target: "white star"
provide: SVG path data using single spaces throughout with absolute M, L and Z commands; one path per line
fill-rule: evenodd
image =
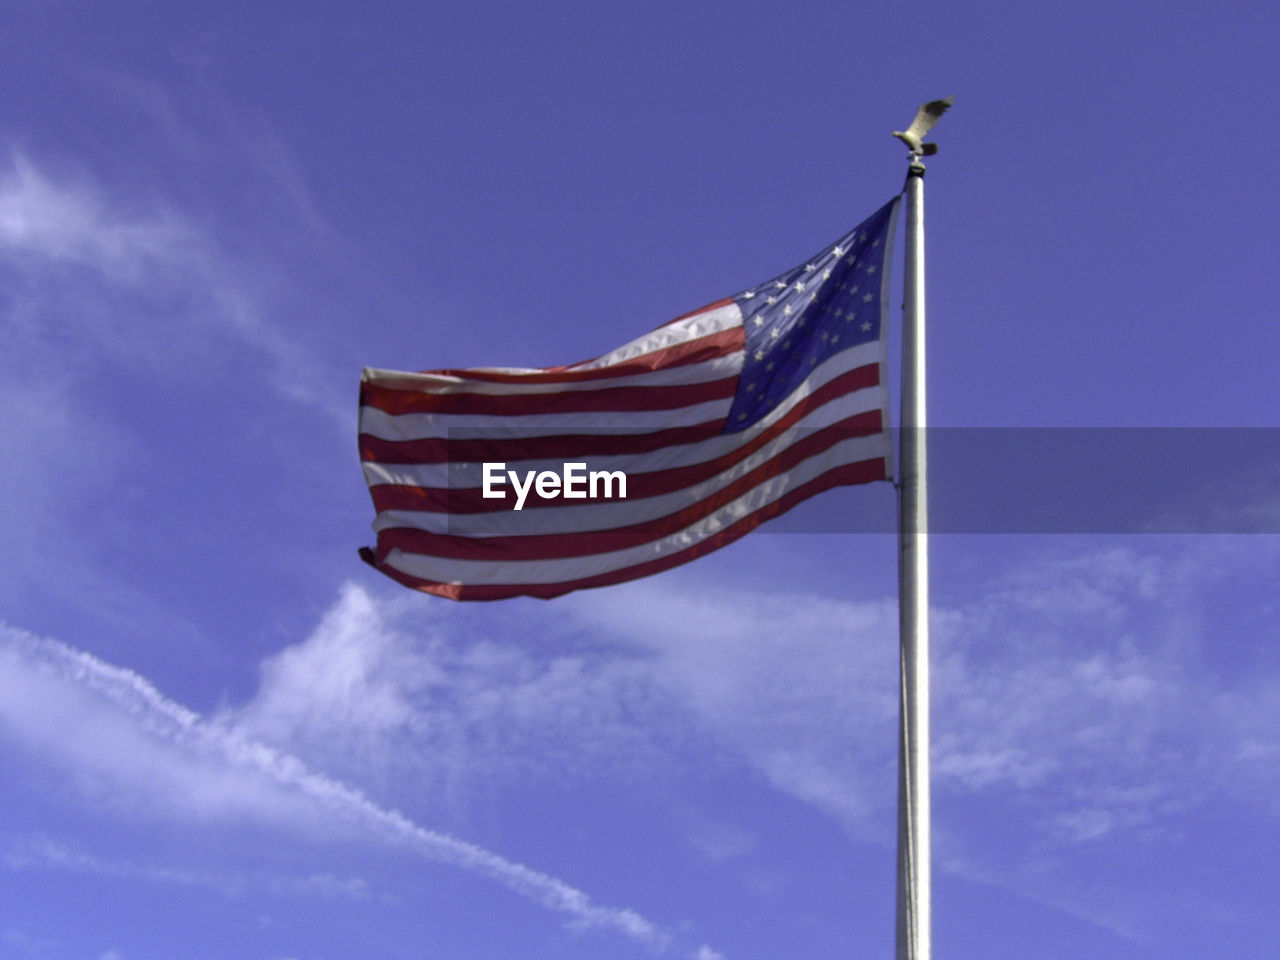
M 770 306 L 774 305 L 778 302 L 776 297 L 771 296 L 766 299 L 766 304 Z
M 774 282 L 775 288 L 780 289 L 785 289 L 787 285 L 784 281 L 779 280 Z
M 872 246 L 873 248 L 878 247 L 880 244 L 881 240 L 878 237 L 873 241 Z
M 802 293 L 806 290 L 805 286 L 802 282 L 798 281 L 794 285 L 795 290 L 800 293 Z
M 756 294 L 752 291 L 747 291 L 742 295 L 744 299 L 749 299 L 753 298 Z
M 824 342 L 830 339 L 830 334 L 824 330 L 820 335 L 820 339 L 824 341 Z
M 814 272 L 816 269 L 816 265 L 810 263 L 806 264 L 804 268 L 806 272 Z
M 770 330 L 769 333 L 771 339 L 775 339 L 779 338 L 780 334 L 779 330 L 775 327 Z
M 866 267 L 866 272 L 869 274 L 875 274 L 877 270 L 876 264 L 871 264 Z
M 859 293 L 860 287 L 856 285 L 848 288 L 848 291 L 851 295 Z
M 832 249 L 832 254 L 837 260 L 844 255 L 846 251 L 842 246 L 838 245 Z
M 785 316 L 791 316 L 793 312 L 793 308 L 791 304 L 784 305 L 783 314 Z
M 839 334 L 831 334 L 830 341 L 832 345 L 836 344 L 839 340 Z
M 756 383 L 750 383 L 747 387 L 747 392 L 753 392 L 756 388 Z
M 753 355 L 755 360 L 758 362 L 763 360 L 765 356 L 765 352 L 761 350 L 757 350 Z
M 868 293 L 863 296 L 863 302 L 869 303 L 873 301 L 874 297 L 872 293 Z
M 829 280 L 832 275 L 832 271 L 829 267 L 823 271 L 822 277 L 824 281 Z
M 861 325 L 861 330 L 866 333 L 872 329 L 872 323 L 865 321 Z
M 753 323 L 758 327 L 763 326 L 764 322 L 763 318 L 757 315 L 753 319 Z
M 767 372 L 771 372 L 775 368 L 776 364 L 774 361 L 770 361 L 770 362 L 766 364 L 765 368 Z

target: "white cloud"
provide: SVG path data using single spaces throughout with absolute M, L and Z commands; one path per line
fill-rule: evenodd
M 597 593 L 580 595 L 571 602 L 574 615 L 605 636 L 624 638 L 654 659 L 650 669 L 694 711 L 702 727 L 764 774 L 774 786 L 839 817 L 849 828 L 861 830 L 878 816 L 892 790 L 896 716 L 896 607 L 889 601 L 847 602 L 797 594 L 752 595 L 726 590 L 697 595 L 669 587 L 670 581 L 645 581 L 604 597 Z
M 26 954 L 37 956 L 46 954 L 60 944 L 57 940 L 32 936 L 20 929 L 12 927 L 6 930 L 2 938 L 3 943 Z
M 612 930 L 653 948 L 665 948 L 670 936 L 634 911 L 597 905 L 585 893 L 557 879 L 466 842 L 421 827 L 399 813 L 379 807 L 354 788 L 310 771 L 300 759 L 256 741 L 242 728 L 207 720 L 165 698 L 143 678 L 61 644 L 0 626 L 0 731 L 80 779 L 99 801 L 117 801 L 116 813 L 202 820 L 257 820 L 292 829 L 320 828 L 377 838 L 395 847 L 487 877 L 549 909 L 564 914 L 573 927 Z
M 277 658 L 307 660 L 315 676 L 343 677 L 348 701 L 369 703 L 370 714 L 352 727 L 402 743 L 453 743 L 457 769 L 526 775 L 532 762 L 562 775 L 593 752 L 593 737 L 609 741 L 605 755 L 629 748 L 636 763 L 678 764 L 683 736 L 695 738 L 701 759 L 737 756 L 761 772 L 776 788 L 827 810 L 861 837 L 878 831 L 895 803 L 897 611 L 892 601 L 850 602 L 800 595 L 749 595 L 727 590 L 693 595 L 666 578 L 566 598 L 560 617 L 540 619 L 541 657 L 486 633 L 478 640 L 462 607 L 380 602 L 351 591 L 307 644 Z M 934 606 L 934 794 L 991 798 L 1039 824 L 1039 843 L 1083 843 L 1121 830 L 1153 832 L 1213 794 L 1238 794 L 1254 802 L 1267 767 L 1256 759 L 1280 752 L 1273 722 L 1280 714 L 1280 677 L 1267 673 L 1204 670 L 1214 626 L 1206 617 L 1225 581 L 1237 582 L 1273 567 L 1280 543 L 1259 537 L 1081 547 L 1050 554 L 972 588 L 965 604 Z M 288 709 L 263 710 L 282 692 L 327 706 L 319 712 L 346 718 L 349 707 L 334 707 L 326 683 L 283 682 L 284 672 L 269 675 L 247 716 L 289 715 Z M 476 737 L 467 734 L 476 727 L 523 732 Z M 608 713 L 602 703 L 628 703 L 624 714 Z M 618 777 L 616 765 L 599 768 L 603 776 Z
M 98 377 L 104 359 L 121 371 L 190 380 L 208 376 L 210 367 L 219 364 L 243 376 L 255 370 L 271 392 L 321 413 L 349 434 L 353 416 L 348 400 L 332 390 L 330 375 L 305 344 L 266 317 L 282 279 L 265 266 L 231 254 L 212 228 L 161 198 L 119 194 L 83 175 L 79 180 L 53 176 L 25 154 L 13 153 L 7 170 L 0 170 L 0 261 L 14 270 L 18 281 L 7 285 L 0 321 L 24 381 L 43 368 L 65 371 L 73 364 Z
M 300 455 L 323 467 L 323 479 L 308 489 L 332 505 L 342 484 L 330 467 L 339 454 L 331 442 L 340 432 L 343 456 L 355 425 L 349 375 L 339 374 L 287 325 L 308 293 L 293 288 L 288 248 L 250 257 L 227 243 L 224 222 L 201 217 L 152 189 L 130 189 L 22 152 L 6 154 L 0 144 L 0 418 L 0 538 L 9 552 L 8 574 L 0 588 L 0 605 L 17 614 L 44 601 L 83 612 L 102 631 L 203 640 L 190 610 L 180 610 L 143 588 L 137 569 L 153 562 L 148 551 L 164 537 L 202 537 L 221 545 L 231 539 L 215 511 L 163 512 L 216 475 L 221 492 L 237 487 L 223 475 L 224 465 L 246 465 L 278 477 L 283 459 L 296 469 Z M 295 496 L 282 496 L 285 511 L 303 512 Z
M 760 844 L 756 835 L 732 824 L 704 817 L 696 817 L 689 830 L 691 844 L 712 861 L 726 861 L 739 859 L 754 853 Z
M 159 815 L 203 819 L 233 818 L 248 813 L 280 823 L 311 822 L 303 803 L 266 778 L 246 776 L 217 757 L 217 744 L 195 715 L 165 700 L 140 678 L 64 646 L 3 627 L 0 635 L 0 716 L 4 721 L 3 731 L 47 759 L 74 771 L 79 787 L 104 806 Z
M 17 836 L 6 847 L 0 847 L 0 862 L 12 871 L 53 870 L 159 884 L 210 888 L 228 896 L 240 896 L 250 891 L 279 896 L 305 896 L 333 899 L 367 900 L 371 896 L 369 883 L 361 877 L 340 877 L 326 871 L 298 876 L 275 874 L 234 872 L 203 867 L 192 869 L 95 856 L 67 842 L 55 840 L 43 835 Z
M 131 75 L 104 72 L 99 79 L 109 88 L 117 104 L 131 107 L 182 164 L 198 168 L 212 164 L 234 169 L 237 180 L 255 184 L 265 180 L 265 188 L 255 189 L 255 200 L 287 208 L 298 222 L 316 235 L 333 233 L 311 192 L 304 170 L 266 113 L 224 100 L 211 88 L 203 88 L 197 96 L 185 96 L 170 86 Z M 195 38 L 195 47 L 204 47 L 203 39 Z M 195 60 L 201 60 L 205 54 L 195 53 Z M 186 55 L 175 52 L 180 61 Z
M 1178 842 L 1198 808 L 1227 801 L 1266 815 L 1275 809 L 1279 777 L 1264 758 L 1280 755 L 1280 678 L 1266 633 L 1274 633 L 1274 583 L 1280 544 L 1274 537 L 1166 540 L 1050 542 L 1004 572 L 964 586 L 962 603 L 935 602 L 933 613 L 934 836 L 937 868 L 1001 885 L 1129 937 L 1136 899 L 1108 886 L 1107 865 L 1117 844 L 1151 844 L 1152 855 Z M 654 654 L 654 665 L 728 747 L 765 775 L 777 789 L 829 811 L 857 838 L 892 842 L 896 729 L 896 620 L 892 604 L 844 602 L 803 595 L 758 597 L 723 588 L 692 597 L 668 577 L 571 600 L 570 607 L 603 637 L 623 637 Z M 1070 870 L 1096 871 L 1097 897 L 1064 878 Z M 1245 630 L 1228 656 L 1222 630 Z
M 645 657 L 616 648 L 588 650 L 555 637 L 539 651 L 508 640 L 498 610 L 479 628 L 464 610 L 437 604 L 377 601 L 367 591 L 349 584 L 309 638 L 273 656 L 263 665 L 261 687 L 251 703 L 227 711 L 224 720 L 251 731 L 257 737 L 363 781 L 399 785 L 420 805 L 434 802 L 463 807 L 497 781 L 508 783 L 535 778 L 613 778 L 637 776 L 670 759 L 669 740 L 687 740 L 691 733 L 681 727 L 682 712 Z
M 349 583 L 307 642 L 287 648 L 263 663 L 261 689 L 253 703 L 239 714 L 236 720 L 270 740 L 286 742 L 296 735 L 357 738 L 371 745 L 414 722 L 415 714 L 408 697 L 442 683 L 445 673 L 426 657 L 414 652 L 397 632 L 390 627 L 368 594 Z
M 77 715 L 74 702 L 92 688 L 133 719 L 117 734 L 155 742 L 179 756 L 147 761 L 147 749 L 117 748 L 155 795 L 230 779 L 217 810 L 270 811 L 272 803 L 301 802 L 309 819 L 333 817 L 428 857 L 480 872 L 586 924 L 610 926 L 642 942 L 664 944 L 666 934 L 631 912 L 596 907 L 579 891 L 452 838 L 430 832 L 316 770 L 347 770 L 366 783 L 371 757 L 393 766 L 404 789 L 520 783 L 530 775 L 618 777 L 683 764 L 748 764 L 780 790 L 830 813 L 855 835 L 890 842 L 896 734 L 896 610 L 892 601 L 854 603 L 800 595 L 756 597 L 728 590 L 693 595 L 662 579 L 568 599 L 536 622 L 537 644 L 529 644 L 529 607 L 485 608 L 485 615 L 401 593 L 387 600 L 348 585 L 310 637 L 265 661 L 257 697 L 208 721 L 180 710 L 135 676 L 42 642 L 26 662 L 46 665 L 45 687 L 23 675 L 19 687 L 55 706 L 45 739 L 55 753 Z M 935 609 L 934 759 L 938 863 L 943 867 L 1025 888 L 1026 894 L 1088 914 L 1053 890 L 1051 851 L 1090 847 L 1121 834 L 1128 843 L 1169 836 L 1187 810 L 1217 795 L 1257 804 L 1274 780 L 1262 758 L 1277 755 L 1280 686 L 1274 673 L 1204 671 L 1204 619 L 1195 615 L 1217 579 L 1268 568 L 1276 547 L 1259 543 L 1231 562 L 1228 547 L 1077 550 L 971 587 L 965 603 Z M 1018 835 L 987 845 L 947 815 L 972 797 Z M 741 857 L 752 839 L 742 832 L 692 829 L 692 842 L 710 856 Z M 22 691 L 12 692 L 12 636 L 0 666 L 0 712 L 23 713 Z M 113 755 L 106 722 L 92 753 Z M 64 762 L 90 768 L 92 759 L 76 754 Z
M 502 636 L 502 614 L 489 612 L 479 636 L 465 607 L 382 600 L 351 586 L 309 639 L 267 662 L 258 698 L 230 716 L 260 737 L 339 766 L 378 756 L 414 778 L 466 798 L 468 786 L 542 776 L 586 775 L 616 779 L 633 769 L 677 767 L 695 742 L 698 763 L 747 762 L 779 790 L 820 807 L 860 838 L 879 837 L 896 801 L 896 609 L 892 601 L 848 602 L 801 595 L 690 594 L 662 579 L 563 600 L 558 618 L 539 619 L 540 652 Z M 1275 695 L 1248 687 L 1249 677 L 1226 681 L 1196 672 L 1200 647 L 1187 613 L 1170 608 L 1170 595 L 1195 603 L 1187 583 L 1221 567 L 1179 554 L 1107 547 L 1040 561 L 974 589 L 971 602 L 934 611 L 934 795 L 990 798 L 1038 824 L 1038 844 L 1086 843 L 1122 829 L 1150 831 L 1239 779 L 1240 758 L 1270 756 L 1278 745 L 1257 707 Z M 706 831 L 692 830 L 692 842 L 710 850 L 724 846 Z
M 1251 565 L 1274 550 L 1271 544 L 1246 538 L 1235 543 L 1236 559 L 1227 560 L 1221 541 L 1186 542 L 1178 548 L 1088 550 L 1027 568 L 979 593 L 972 603 L 935 617 L 934 755 L 937 789 L 984 795 L 1037 813 L 1048 835 L 1058 842 L 1090 842 L 1119 830 L 1152 829 L 1215 792 L 1232 793 L 1244 772 L 1232 758 L 1242 744 L 1256 742 L 1261 731 L 1257 682 L 1274 686 L 1277 680 L 1225 675 L 1205 669 L 1207 645 L 1215 642 L 1205 614 L 1228 568 Z M 1243 697 L 1254 707 L 1250 720 L 1229 707 Z
M 200 243 L 197 233 L 180 219 L 164 211 L 133 217 L 113 209 L 90 184 L 56 184 L 23 155 L 14 154 L 9 171 L 0 175 L 0 253 L 32 262 L 84 265 L 116 283 L 136 283 L 158 270 L 182 269 L 197 253 Z

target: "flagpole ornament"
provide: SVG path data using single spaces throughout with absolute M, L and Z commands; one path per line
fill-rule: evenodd
M 945 98 L 928 102 L 922 105 L 918 110 L 915 117 L 906 130 L 892 132 L 892 136 L 896 137 L 908 146 L 913 167 L 919 164 L 920 156 L 931 156 L 938 152 L 938 144 L 923 142 L 923 138 L 937 123 L 940 118 L 954 103 L 954 95 Z

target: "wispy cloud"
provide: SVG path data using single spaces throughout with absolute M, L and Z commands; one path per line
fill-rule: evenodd
M 253 739 L 242 729 L 207 720 L 164 697 L 137 673 L 109 665 L 81 651 L 4 627 L 0 631 L 0 713 L 10 734 L 57 763 L 90 770 L 132 801 L 149 800 L 149 814 L 183 818 L 247 818 L 298 828 L 341 828 L 488 878 L 566 917 L 575 928 L 612 930 L 652 949 L 666 949 L 671 936 L 632 910 L 598 905 L 585 893 L 562 881 L 467 842 L 421 827 L 400 813 L 379 807 L 356 789 L 311 771 L 302 761 Z
M 219 166 L 234 170 L 239 180 L 267 186 L 254 191 L 260 200 L 291 214 L 293 223 L 318 236 L 332 237 L 333 232 L 311 191 L 302 165 L 267 114 L 241 103 L 236 104 L 220 96 L 213 84 L 185 91 L 135 75 L 100 70 L 97 78 L 104 89 L 111 91 L 113 105 L 133 111 L 163 143 L 169 153 L 188 170 Z M 217 43 L 211 38 L 196 38 L 195 46 L 211 50 Z
M 264 662 L 259 690 L 250 702 L 227 710 L 226 719 L 262 740 L 311 758 L 356 780 L 406 784 L 418 804 L 424 795 L 463 813 L 468 802 L 499 783 L 629 778 L 645 775 L 671 759 L 673 743 L 697 734 L 678 729 L 683 710 L 645 656 L 618 648 L 575 644 L 565 637 L 540 650 L 511 641 L 520 632 L 514 617 L 508 625 L 501 610 L 487 611 L 483 624 L 462 611 L 421 603 L 417 596 L 394 600 L 381 599 L 349 583 L 311 635 Z
M 1143 931 L 1135 918 L 1161 900 L 1152 888 L 1125 889 L 1111 880 L 1118 846 L 1148 856 L 1177 844 L 1195 811 L 1228 802 L 1265 817 L 1275 809 L 1275 767 L 1262 759 L 1280 755 L 1275 729 L 1280 720 L 1280 675 L 1260 633 L 1275 633 L 1275 593 L 1267 575 L 1280 561 L 1277 538 L 1254 536 L 1056 542 L 1028 552 L 1030 559 L 967 585 L 959 602 L 935 601 L 933 683 L 935 859 L 940 869 L 999 885 L 1127 936 Z M 665 671 L 705 723 L 777 788 L 834 815 L 855 838 L 892 843 L 896 629 L 891 605 L 799 595 L 758 596 L 730 590 L 687 592 L 670 577 L 572 601 L 571 608 L 605 636 L 623 637 L 656 654 L 654 669 Z M 1094 871 L 1096 897 L 1066 878 Z M 1223 646 L 1223 632 L 1243 631 L 1234 645 Z
M 21 929 L 11 927 L 5 931 L 4 935 L 0 939 L 6 945 L 20 951 L 25 954 L 36 956 L 46 954 L 59 945 L 58 941 L 48 938 L 31 936 Z
M 24 363 L 55 358 L 54 369 L 64 369 L 73 360 L 92 370 L 107 358 L 121 370 L 187 378 L 220 358 L 228 368 L 258 366 L 267 391 L 323 413 L 346 431 L 352 420 L 349 404 L 328 385 L 327 370 L 306 344 L 267 317 L 275 290 L 283 281 L 261 265 L 233 254 L 211 226 L 162 197 L 113 190 L 86 174 L 56 176 L 26 154 L 14 151 L 0 174 L 0 259 L 23 281 L 9 288 L 0 325 L 21 344 Z M 248 349 L 250 364 L 235 353 Z
M 851 602 L 804 595 L 749 595 L 729 590 L 689 592 L 668 578 L 569 599 L 539 623 L 537 645 L 528 644 L 528 611 L 518 607 L 474 612 L 401 593 L 381 595 L 348 584 L 311 636 L 264 661 L 258 695 L 205 719 L 165 699 L 143 679 L 76 651 L 9 632 L 0 665 L 0 706 L 25 740 L 111 780 L 116 791 L 140 789 L 181 817 L 245 816 L 304 825 L 333 823 L 486 876 L 586 926 L 608 927 L 649 946 L 674 945 L 669 934 L 629 910 L 602 907 L 563 882 L 417 824 L 331 776 L 368 783 L 386 763 L 406 791 L 467 797 L 469 789 L 566 776 L 619 777 L 677 769 L 692 755 L 698 764 L 745 764 L 775 787 L 835 817 L 857 838 L 890 842 L 896 717 L 896 612 L 892 601 Z M 1266 808 L 1275 779 L 1265 759 L 1279 754 L 1280 680 L 1273 671 L 1204 669 L 1219 578 L 1238 580 L 1275 567 L 1277 545 L 1256 538 L 1243 542 L 1067 549 L 973 585 L 964 601 L 935 608 L 935 789 L 940 867 L 994 882 L 1115 927 L 1104 906 L 1071 898 L 1054 883 L 1054 862 L 1107 841 L 1143 844 L 1173 838 L 1188 810 L 1223 797 Z M 750 856 L 749 834 L 692 829 L 690 843 L 712 857 Z M 983 838 L 948 815 L 974 801 L 1002 820 L 1001 836 Z M 87 746 L 67 747 L 70 728 L 92 730 Z
M 1274 559 L 1276 545 L 1266 537 L 1202 538 L 1148 548 L 1104 547 L 1048 560 L 992 583 L 972 602 L 939 616 L 935 711 L 940 728 L 934 764 L 943 789 L 1015 798 L 1040 812 L 1045 824 L 1065 842 L 1092 841 L 1120 829 L 1150 825 L 1214 792 L 1229 791 L 1244 773 L 1236 759 L 1243 744 L 1263 742 L 1265 726 L 1257 709 L 1280 677 L 1207 667 L 1224 580 L 1245 584 Z M 1232 705 L 1245 699 L 1254 704 L 1254 720 L 1246 722 Z M 1267 601 L 1246 589 L 1241 595 L 1247 604 Z
M 622 639 L 648 655 L 660 684 L 674 690 L 711 736 L 763 773 L 777 789 L 814 804 L 861 834 L 877 824 L 893 789 L 896 710 L 896 608 L 890 600 L 851 602 L 800 594 L 685 591 L 666 580 L 643 582 L 610 595 L 584 594 L 570 601 L 574 616 L 604 636 Z
M 60 607 L 81 608 L 100 632 L 168 632 L 199 641 L 198 612 L 169 606 L 138 574 L 148 548 L 183 527 L 191 538 L 220 545 L 232 541 L 233 505 L 201 512 L 156 509 L 156 499 L 175 503 L 218 474 L 215 491 L 232 490 L 227 471 L 256 469 L 277 477 L 306 457 L 324 479 L 310 489 L 330 507 L 346 493 L 334 464 L 344 461 L 355 424 L 349 374 L 288 324 L 315 294 L 304 289 L 284 238 L 276 249 L 246 252 L 227 241 L 223 222 L 192 210 L 157 189 L 130 188 L 96 173 L 88 157 L 73 164 L 33 152 L 5 151 L 0 137 L 0 408 L 0 532 L 10 552 L 9 575 L 0 587 L 0 602 L 21 617 L 25 598 L 51 599 Z M 20 544 L 74 543 L 54 560 Z M 290 496 L 285 511 L 301 502 Z
M 947 794 L 999 797 L 1038 817 L 1045 842 L 1082 843 L 1121 829 L 1151 824 L 1239 781 L 1241 752 L 1260 757 L 1275 747 L 1265 722 L 1279 677 L 1245 671 L 1222 675 L 1203 670 L 1219 585 L 1275 566 L 1274 537 L 1145 542 L 1149 548 L 1106 545 L 1053 554 L 973 586 L 965 603 L 936 602 L 933 611 L 934 790 Z M 893 601 L 855 602 L 803 595 L 685 592 L 668 578 L 570 601 L 572 611 L 600 631 L 659 654 L 652 665 L 700 716 L 784 791 L 818 804 L 858 831 L 868 814 L 892 808 L 895 796 L 890 788 L 895 749 L 897 626 Z M 1254 603 L 1268 603 L 1263 591 L 1252 594 Z
M 12 871 L 45 870 L 62 871 L 159 884 L 204 887 L 232 897 L 242 896 L 250 892 L 281 896 L 309 896 L 329 899 L 338 898 L 362 901 L 371 898 L 370 885 L 361 877 L 341 877 L 325 872 L 294 876 L 184 868 L 95 856 L 67 842 L 58 841 L 43 835 L 14 837 L 6 847 L 0 847 L 0 863 Z
M 102 196 L 88 184 L 56 184 L 22 154 L 13 154 L 9 169 L 0 176 L 0 253 L 23 260 L 29 266 L 43 263 L 74 264 L 87 267 L 116 282 L 137 283 L 150 271 L 178 264 L 191 256 L 198 238 L 188 225 L 162 211 L 141 217 L 130 217 L 110 208 Z
M 880 837 L 895 803 L 897 624 L 893 601 L 852 602 L 805 595 L 687 592 L 667 578 L 567 599 L 562 617 L 540 622 L 542 654 L 504 639 L 499 615 L 479 637 L 465 609 L 381 599 L 350 585 L 311 637 L 266 662 L 259 696 L 229 716 L 259 737 L 340 766 L 354 758 L 426 758 L 412 774 L 444 783 L 451 777 L 518 780 L 534 773 L 558 777 L 588 768 L 601 777 L 627 776 L 627 762 L 671 769 L 693 737 L 700 757 L 746 762 L 777 788 L 827 811 L 861 839 Z M 1202 670 L 1204 605 L 1232 564 L 1207 542 L 1178 549 L 1089 548 L 1042 560 L 978 585 L 964 604 L 937 604 L 934 613 L 934 790 L 942 799 L 976 797 L 1018 810 L 1033 849 L 1087 844 L 1118 833 L 1158 836 L 1172 817 L 1261 773 L 1257 759 L 1277 754 L 1278 743 L 1265 718 L 1274 717 L 1280 678 L 1247 672 L 1221 677 Z M 1275 548 L 1258 539 L 1239 544 L 1235 566 L 1262 568 Z M 726 837 L 690 841 L 719 850 Z

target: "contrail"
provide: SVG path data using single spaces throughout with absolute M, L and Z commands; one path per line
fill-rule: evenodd
M 587 894 L 554 877 L 509 860 L 469 842 L 419 826 L 397 811 L 381 808 L 356 789 L 309 770 L 299 758 L 254 740 L 241 728 L 203 720 L 200 715 L 163 696 L 147 679 L 130 670 L 114 666 L 58 641 L 43 639 L 9 628 L 0 630 L 0 657 L 43 672 L 52 669 L 60 678 L 91 690 L 134 719 L 141 728 L 180 747 L 213 752 L 238 768 L 254 771 L 315 801 L 321 807 L 403 849 L 410 849 L 427 858 L 483 875 L 551 910 L 567 915 L 573 927 L 613 930 L 659 953 L 671 946 L 672 936 L 633 910 L 597 905 Z

